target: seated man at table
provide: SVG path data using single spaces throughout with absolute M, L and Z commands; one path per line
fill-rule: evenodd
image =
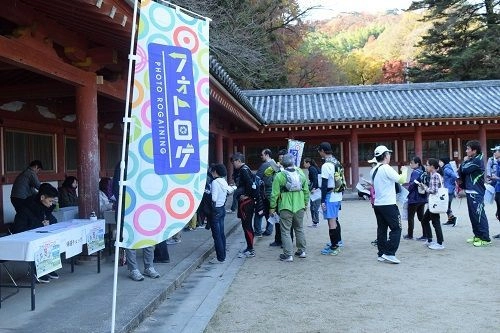
M 47 182 L 40 185 L 39 192 L 26 200 L 20 208 L 20 211 L 16 214 L 12 230 L 13 233 L 17 233 L 57 223 L 57 219 L 52 215 L 52 211 L 54 208 L 54 202 L 58 195 L 57 189 Z M 38 282 L 46 283 L 50 282 L 49 278 L 57 279 L 59 276 L 55 271 L 38 278 Z

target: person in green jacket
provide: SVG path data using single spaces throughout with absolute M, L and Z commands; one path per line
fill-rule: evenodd
M 294 254 L 300 258 L 306 258 L 306 241 L 303 226 L 303 220 L 306 208 L 310 197 L 310 193 L 306 176 L 300 168 L 294 166 L 294 157 L 290 154 L 285 154 L 282 159 L 283 170 L 275 175 L 272 185 L 272 189 L 270 201 L 270 214 L 274 215 L 277 210 L 279 212 L 283 253 L 278 257 L 282 261 L 289 262 L 293 261 L 293 244 L 290 232 L 291 227 L 295 230 L 297 250 Z

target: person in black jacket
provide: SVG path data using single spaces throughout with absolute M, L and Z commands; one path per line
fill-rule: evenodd
M 253 246 L 254 238 L 254 231 L 252 225 L 254 211 L 263 213 L 263 204 L 262 199 L 258 195 L 256 186 L 254 180 L 254 176 L 249 168 L 245 163 L 245 157 L 242 153 L 236 152 L 231 158 L 234 168 L 239 171 L 239 178 L 238 187 L 235 191 L 239 194 L 236 198 L 238 201 L 238 216 L 241 220 L 247 246 L 239 255 L 240 258 L 247 258 L 256 256 Z
M 18 233 L 52 224 L 57 223 L 57 219 L 52 214 L 58 194 L 57 189 L 47 182 L 40 185 L 38 193 L 26 199 L 20 207 L 18 212 L 16 213 L 12 231 L 14 233 Z M 58 280 L 59 276 L 56 272 L 51 272 L 47 274 L 37 278 L 37 282 L 46 283 L 50 282 L 50 278 Z
M 320 191 L 318 180 L 318 175 L 320 174 L 320 170 L 317 164 L 314 159 L 309 158 L 305 158 L 303 163 L 304 167 L 308 169 L 309 189 L 311 193 L 315 191 Z M 310 200 L 310 208 L 312 223 L 309 227 L 317 227 L 319 224 L 319 210 L 321 203 L 321 196 L 315 200 Z
M 28 198 L 20 208 L 20 211 L 16 214 L 12 231 L 17 233 L 45 226 L 51 224 L 57 223 L 57 219 L 52 214 L 54 207 L 54 203 L 58 195 L 57 189 L 48 183 L 44 183 L 40 185 L 38 193 Z
M 474 236 L 468 239 L 467 242 L 472 244 L 476 247 L 486 246 L 491 244 L 491 240 L 489 234 L 489 227 L 484 208 L 484 196 L 485 192 L 484 177 L 485 168 L 480 143 L 476 140 L 471 140 L 466 143 L 466 155 L 463 162 L 460 166 L 459 171 L 459 186 L 464 189 L 466 194 L 468 210 Z

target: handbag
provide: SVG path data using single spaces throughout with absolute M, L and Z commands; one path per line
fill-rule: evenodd
M 430 212 L 436 214 L 442 213 L 446 213 L 448 209 L 448 204 L 449 198 L 448 189 L 443 186 L 443 181 L 440 175 L 440 181 L 441 187 L 437 191 L 437 192 L 433 194 L 429 194 L 428 201 L 428 207 Z

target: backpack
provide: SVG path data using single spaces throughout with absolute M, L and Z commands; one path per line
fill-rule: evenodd
M 295 169 L 293 169 L 293 171 L 286 169 L 285 168 L 282 172 L 284 173 L 286 177 L 285 192 L 303 191 L 302 190 L 302 180 L 299 172 Z
M 347 187 L 347 183 L 346 182 L 344 173 L 344 169 L 341 163 L 337 161 L 335 162 L 331 162 L 331 161 L 328 163 L 333 163 L 335 167 L 334 180 L 334 187 L 333 192 L 339 193 L 344 192 Z
M 257 200 L 258 198 L 256 197 L 260 197 L 261 199 L 266 198 L 266 187 L 264 181 L 258 175 L 254 175 L 253 179 L 253 183 L 252 188 L 257 191 L 256 192 L 254 198 L 255 199 Z

